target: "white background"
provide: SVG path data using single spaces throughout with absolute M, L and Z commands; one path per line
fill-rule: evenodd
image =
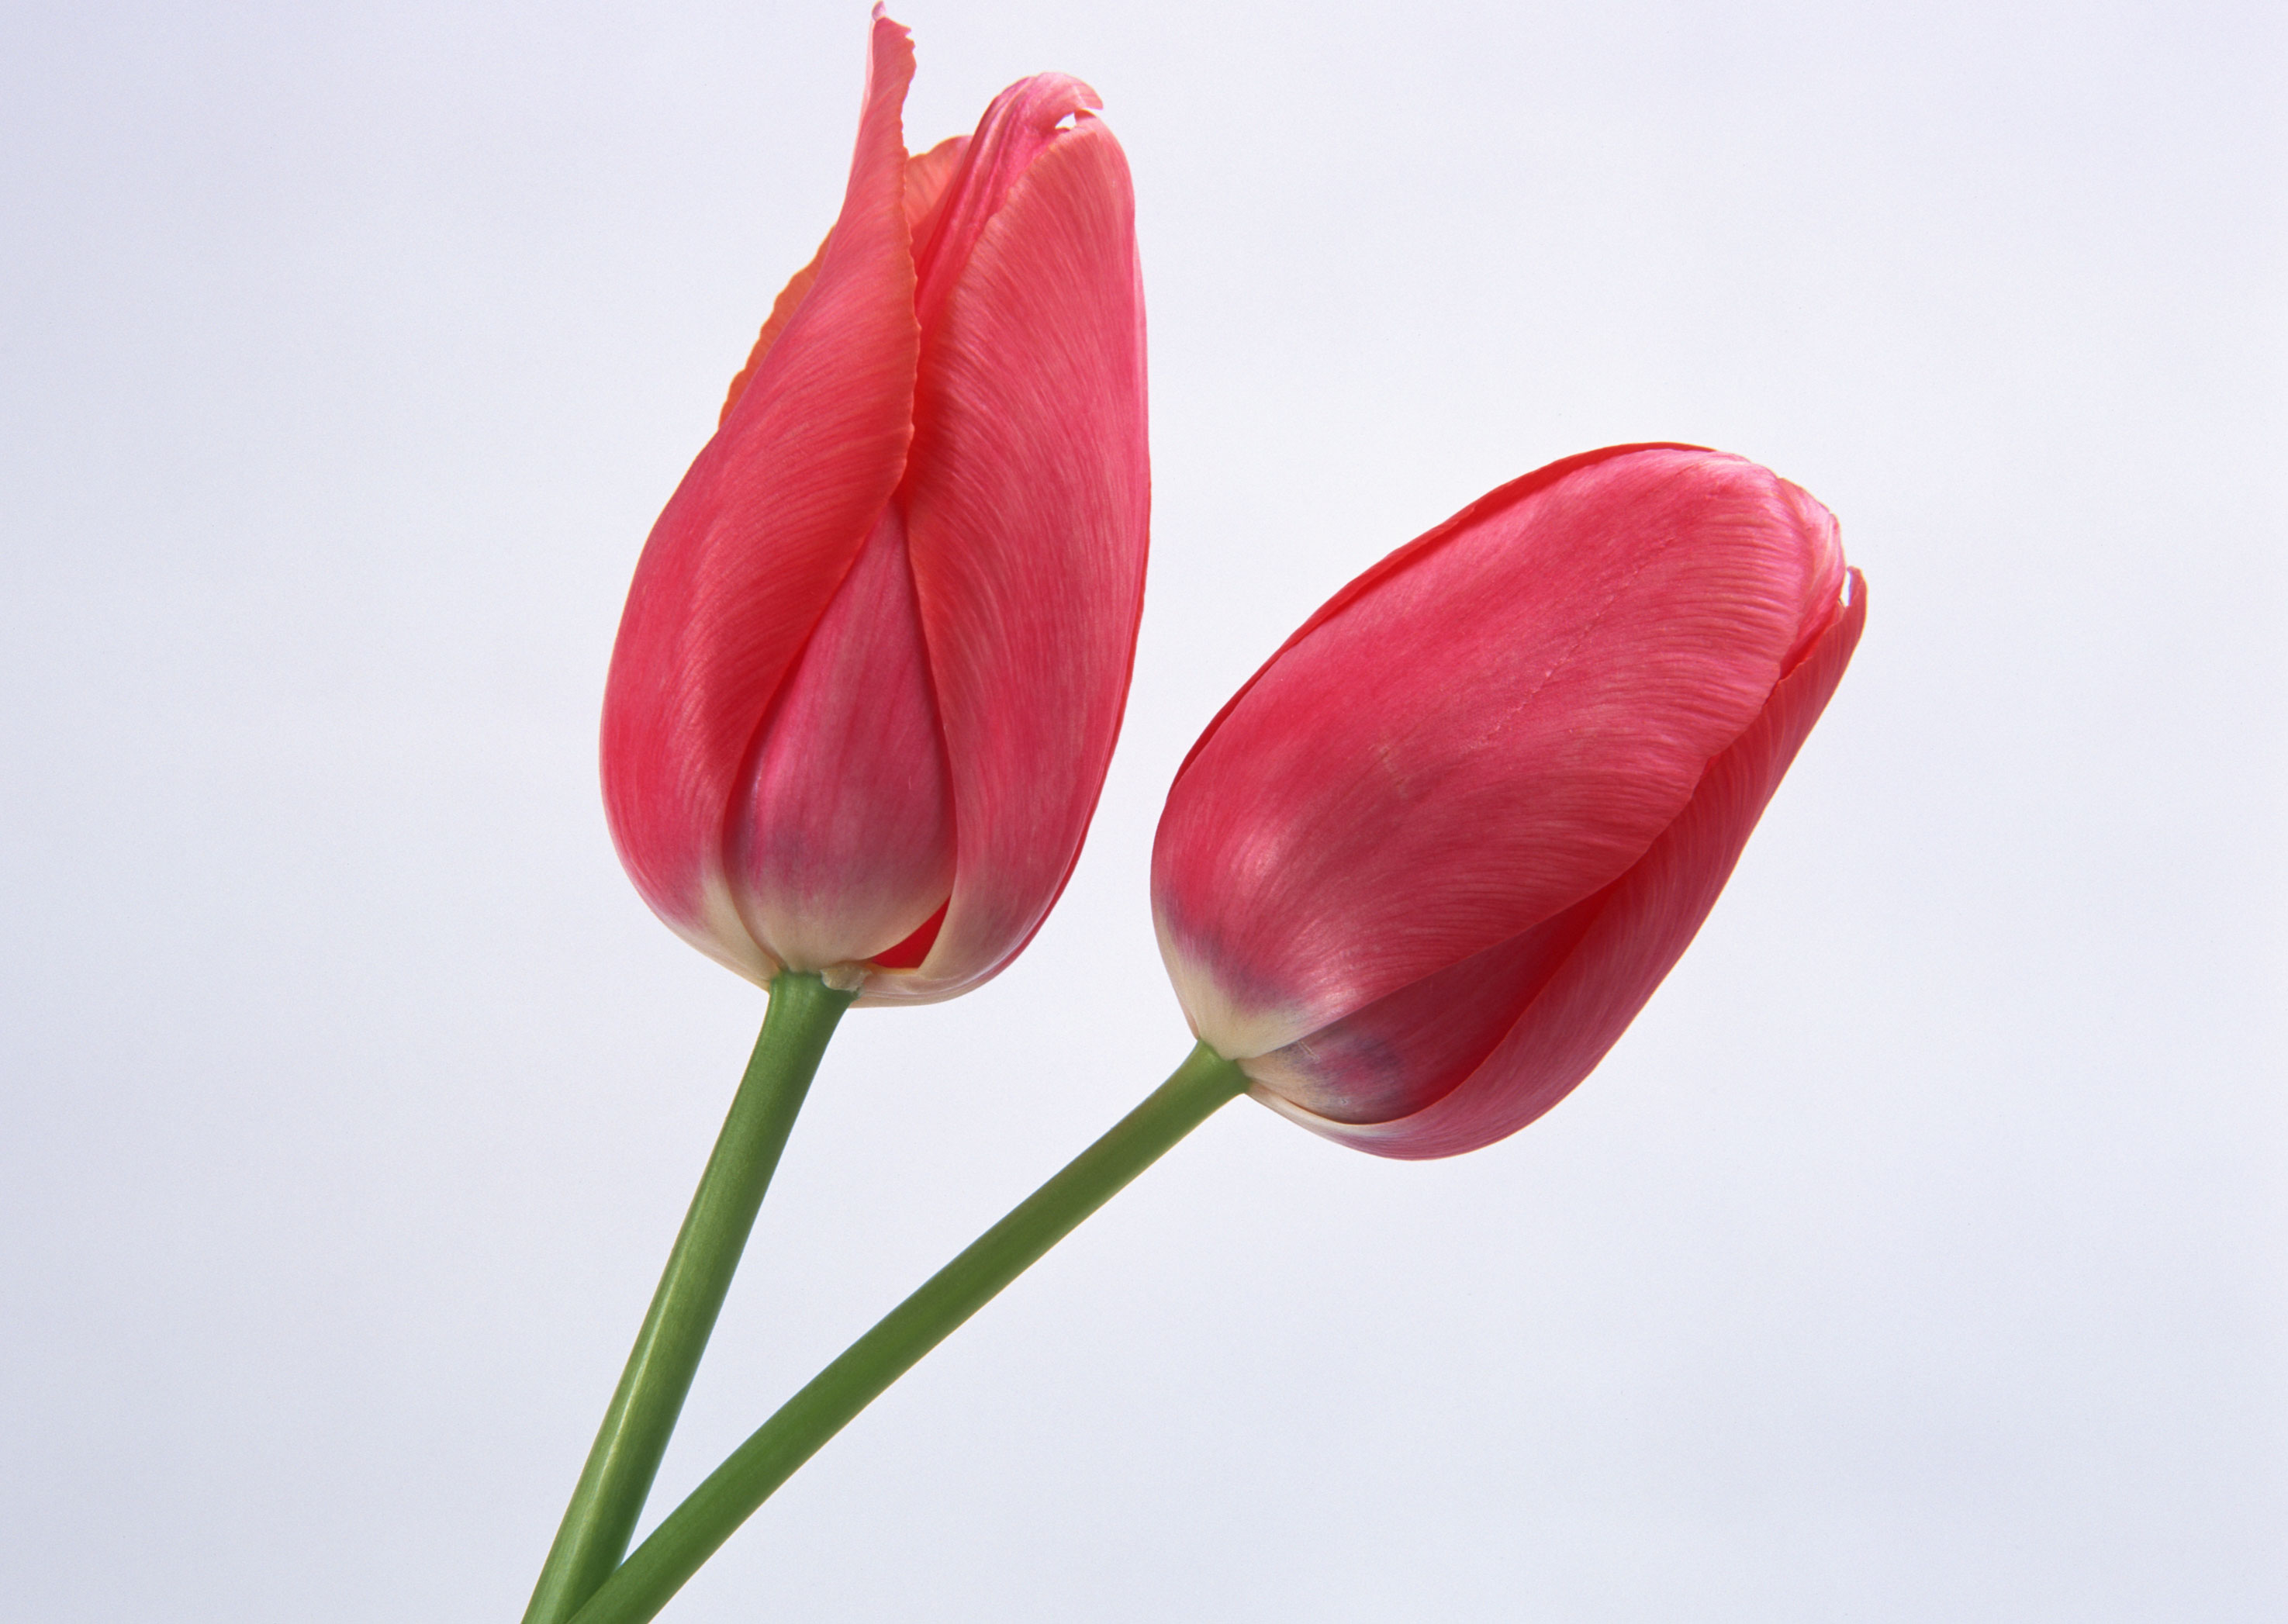
M 1145 860 L 1167 776 L 1219 701 L 1311 607 L 1370 560 L 1505 478 L 1603 442 L 1679 438 L 1755 456 L 1825 499 L 1872 585 L 1866 642 L 1696 947 L 1596 1077 L 1523 1136 L 1455 1162 L 1396 1165 L 1327 1145 L 1246 1102 L 1219 1116 L 827 1447 L 671 1608 L 671 1620 L 2271 1620 L 2288 1615 L 2288 1112 L 2283 1105 L 2284 40 L 2280 11 L 2254 4 L 991 4 L 916 0 L 912 146 L 965 129 L 1004 83 L 1052 67 L 1096 83 L 1135 168 L 1152 330 L 1156 537 L 1133 704 L 1091 845 L 1061 908 L 1015 969 L 956 1005 L 850 1017 L 790 1150 L 654 1501 L 663 1510 L 830 1354 L 1164 1075 L 1188 1043 L 1150 943 Z M 17 10 L 0 75 L 6 250 L 0 257 L 0 1572 L 27 1621 L 514 1620 L 750 1043 L 762 999 L 652 922 L 616 868 L 593 783 L 595 710 L 627 574 L 778 287 L 832 220 L 862 75 L 862 5 L 94 4 Z

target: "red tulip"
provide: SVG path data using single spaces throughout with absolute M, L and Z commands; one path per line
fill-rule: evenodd
M 1259 1099 L 1331 1138 L 1381 1154 L 1418 1159 L 1458 1153 L 1505 1137 L 1553 1106 L 1601 1059 L 1697 931 L 1776 787 L 1839 683 L 1864 623 L 1864 582 L 1846 567 L 1832 515 L 1805 493 L 1752 463 L 1696 448 L 1619 447 L 1560 462 L 1498 489 L 1356 578 L 1307 622 L 1215 718 L 1179 771 L 1158 830 L 1152 873 L 1162 951 L 1196 1035 L 1243 1069 Z
M 995 974 L 1037 930 L 1069 875 L 1100 792 L 1124 707 L 1141 599 L 1148 503 L 1142 313 L 1126 162 L 1085 84 L 1056 74 L 1020 81 L 995 99 L 974 133 L 909 158 L 900 120 L 914 59 L 907 32 L 876 9 L 860 132 L 841 213 L 818 255 L 781 293 L 719 423 L 654 527 L 637 569 L 609 669 L 601 741 L 607 812 L 624 864 L 655 911 L 702 949 L 759 982 L 784 969 L 817 970 L 870 1002 L 948 997 Z

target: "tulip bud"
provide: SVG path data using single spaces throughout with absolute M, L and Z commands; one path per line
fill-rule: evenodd
M 1552 1107 L 1601 1059 L 1694 937 L 1787 767 L 1838 685 L 1864 623 L 1864 581 L 1846 566 L 1832 515 L 1795 486 L 1744 460 L 1689 447 L 1614 448 L 1557 463 L 1497 490 L 1351 582 L 1290 638 L 1212 723 L 1177 773 L 1156 839 L 1152 892 L 1162 952 L 1196 1036 L 1243 1067 L 1258 1098 L 1331 1139 L 1394 1158 L 1453 1155 L 1503 1138 Z
M 1045 919 L 1072 868 L 1100 792 L 1124 708 L 1141 600 L 1148 503 L 1142 313 L 1128 170 L 1086 85 L 1056 74 L 1020 81 L 995 99 L 974 133 L 909 158 L 900 118 L 914 62 L 908 34 L 877 7 L 859 134 L 841 214 L 817 256 L 782 293 L 707 444 L 655 524 L 637 567 L 607 681 L 601 748 L 607 813 L 624 865 L 654 911 L 701 949 L 760 983 L 784 969 L 817 971 L 869 1002 L 941 999 L 983 981 L 1013 958 Z

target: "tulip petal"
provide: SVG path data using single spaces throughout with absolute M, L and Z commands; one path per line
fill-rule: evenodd
M 806 264 L 798 270 L 777 296 L 745 363 L 731 381 L 719 415 L 719 430 L 729 417 L 785 328 L 814 287 L 831 238 L 830 234 Z
M 1060 73 L 1032 75 L 1006 88 L 992 101 L 960 155 L 961 161 L 927 236 L 917 230 L 918 308 L 925 331 L 934 329 L 945 302 L 962 280 L 980 238 L 1042 153 L 1070 132 L 1057 129 L 1064 119 L 1102 106 L 1100 99 L 1086 83 Z
M 759 722 L 900 479 L 911 432 L 912 387 L 919 351 L 900 115 L 914 59 L 904 28 L 876 18 L 867 93 L 843 208 L 819 261 L 814 282 L 765 351 L 720 429 L 695 461 L 654 528 L 636 572 L 608 680 L 601 750 L 608 815 L 624 865 L 647 901 L 681 935 L 743 973 L 766 979 L 775 966 L 748 938 L 731 905 L 723 871 L 724 820 Z
M 1460 1153 L 1505 1138 L 1547 1111 L 1584 1079 L 1617 1040 L 1697 933 L 1777 786 L 1839 684 L 1863 630 L 1867 594 L 1863 576 L 1852 570 L 1850 604 L 1829 620 L 1805 657 L 1776 686 L 1752 727 L 1707 768 L 1688 806 L 1620 882 L 1601 896 L 1578 945 L 1520 1015 L 1507 1037 L 1449 1094 L 1411 1114 L 1371 1125 L 1336 1121 L 1259 1088 L 1258 1097 L 1296 1121 L 1346 1145 L 1399 1159 L 1426 1159 Z
M 927 151 L 910 158 L 906 170 L 904 206 L 918 271 L 921 253 L 932 237 L 949 194 L 950 184 L 958 173 L 972 138 L 957 136 L 946 139 Z
M 927 242 L 938 218 L 949 181 L 957 170 L 969 137 L 953 137 L 908 160 L 905 171 L 903 202 L 910 238 L 917 251 Z M 729 416 L 782 332 L 814 286 L 829 242 L 823 240 L 812 259 L 798 271 L 778 295 L 745 364 L 733 378 L 719 416 L 719 427 Z
M 1077 856 L 1120 726 L 1140 606 L 1148 516 L 1142 306 L 1132 232 L 1133 196 L 1120 147 L 1092 118 L 1040 151 L 981 234 L 930 336 L 918 384 L 916 440 L 905 500 L 910 553 L 954 786 L 957 855 L 952 898 L 942 927 L 918 969 L 870 976 L 862 1000 L 946 997 L 992 974 L 1026 943 L 1053 906 Z
M 1768 699 L 1798 638 L 1804 597 L 1833 551 L 1831 527 L 1807 535 L 1807 516 L 1773 474 L 1744 460 L 1699 449 L 1624 448 L 1576 460 L 1498 490 L 1356 582 L 1300 631 L 1212 726 L 1172 787 L 1154 856 L 1156 911 L 1172 976 L 1199 1036 L 1234 1060 L 1259 1057 L 1553 917 L 1626 872 L 1691 799 L 1706 764 L 1743 733 Z
M 938 909 L 950 891 L 954 855 L 951 797 L 902 526 L 894 508 L 886 511 L 809 640 L 759 740 L 747 791 L 730 820 L 730 858 L 737 905 L 749 931 L 775 962 L 791 970 L 822 970 L 861 963 L 902 942 Z
M 1425 978 L 1281 1049 L 1243 1063 L 1243 1070 L 1260 1089 L 1318 1117 L 1346 1123 L 1374 1123 L 1406 1116 L 1444 1097 L 1482 1065 L 1574 951 L 1606 899 L 1603 891 L 1527 931 Z

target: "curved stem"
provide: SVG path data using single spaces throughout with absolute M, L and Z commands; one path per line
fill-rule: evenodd
M 1247 1086 L 1237 1067 L 1202 1044 L 1154 1094 L 860 1338 L 772 1416 L 656 1528 L 575 1616 L 572 1624 L 640 1624 L 653 1618 L 700 1566 L 782 1483 L 882 1391 L 1150 1164 Z
M 773 980 L 767 1016 L 754 1050 L 523 1618 L 525 1624 L 562 1624 L 602 1584 L 625 1551 L 780 1156 L 829 1039 L 854 994 L 830 989 L 816 975 L 788 972 Z

